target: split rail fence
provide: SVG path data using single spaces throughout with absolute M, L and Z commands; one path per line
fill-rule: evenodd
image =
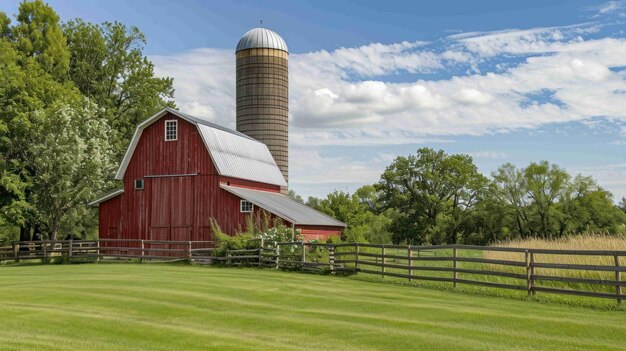
M 373 275 L 411 281 L 429 281 L 450 284 L 454 287 L 460 284 L 524 291 L 531 295 L 539 292 L 614 299 L 620 304 L 626 297 L 622 290 L 626 283 L 621 274 L 626 271 L 626 264 L 622 265 L 626 251 L 524 249 L 519 248 L 460 245 L 417 246 L 352 243 L 327 244 L 299 242 L 276 243 L 270 247 L 260 247 L 262 243 L 251 243 L 251 248 L 239 250 L 218 250 L 211 241 L 173 241 L 102 239 L 98 240 L 76 240 L 15 242 L 12 246 L 0 247 L 0 261 L 52 260 L 61 259 L 86 262 L 118 260 L 136 260 L 140 262 L 166 262 L 185 261 L 197 264 L 219 264 L 231 266 L 250 266 L 320 272 Z

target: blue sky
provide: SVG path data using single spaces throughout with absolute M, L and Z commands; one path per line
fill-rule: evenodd
M 626 1 L 369 1 L 132 1 L 58 0 L 49 2 L 65 21 L 77 17 L 93 22 L 116 21 L 138 26 L 149 39 L 145 51 L 155 63 L 157 74 L 175 77 L 176 101 L 182 111 L 199 115 L 233 128 L 234 124 L 234 48 L 240 36 L 263 20 L 265 26 L 281 34 L 290 48 L 290 186 L 300 194 L 320 196 L 336 189 L 352 191 L 361 185 L 376 182 L 381 171 L 397 156 L 409 154 L 423 146 L 445 149 L 449 153 L 469 153 L 486 175 L 507 161 L 520 166 L 544 159 L 567 168 L 570 172 L 591 175 L 619 198 L 626 194 Z M 0 10 L 14 15 L 18 2 L 2 1 Z

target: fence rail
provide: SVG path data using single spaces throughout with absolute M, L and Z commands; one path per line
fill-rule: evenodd
M 412 246 L 353 243 L 327 244 L 299 242 L 283 242 L 267 247 L 258 247 L 260 242 L 254 240 L 256 247 L 238 250 L 218 250 L 211 241 L 181 241 L 103 239 L 99 240 L 70 240 L 15 242 L 10 246 L 0 247 L 0 261 L 10 261 L 66 259 L 73 261 L 129 260 L 134 259 L 144 262 L 162 262 L 185 261 L 197 264 L 220 264 L 232 266 L 247 266 L 320 272 L 376 275 L 417 281 L 429 281 L 450 283 L 455 287 L 460 284 L 526 291 L 529 296 L 537 292 L 614 299 L 620 304 L 626 297 L 622 290 L 626 283 L 622 278 L 622 272 L 626 272 L 626 266 L 620 262 L 625 255 L 626 251 L 570 250 L 555 250 L 463 245 Z M 568 257 L 591 257 L 601 264 L 568 263 Z

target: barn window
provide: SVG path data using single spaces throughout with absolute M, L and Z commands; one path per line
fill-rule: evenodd
M 168 141 L 173 141 L 177 140 L 177 120 L 166 120 L 165 123 L 165 140 Z
M 136 190 L 139 190 L 144 189 L 144 180 L 142 179 L 136 179 L 134 182 L 134 186 Z
M 253 210 L 253 204 L 250 202 L 245 200 L 241 200 L 240 203 L 240 211 L 243 213 L 251 213 Z

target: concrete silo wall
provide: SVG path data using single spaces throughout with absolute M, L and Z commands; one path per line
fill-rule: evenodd
M 288 183 L 288 53 L 282 50 L 263 48 L 253 48 L 237 51 L 236 56 L 236 130 L 241 132 L 267 145 L 283 175 Z

